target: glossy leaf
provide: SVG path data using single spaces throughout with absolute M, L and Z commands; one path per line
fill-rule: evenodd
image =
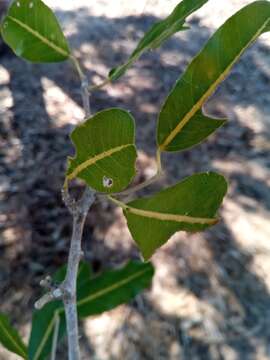
M 69 162 L 66 179 L 69 181 L 77 177 L 85 181 L 89 186 L 98 191 L 108 193 L 118 192 L 126 188 L 134 176 L 135 172 L 136 149 L 134 144 L 135 138 L 135 127 L 134 120 L 128 112 L 121 109 L 114 108 L 99 112 L 74 130 L 71 135 L 72 141 L 76 149 L 76 154 L 74 158 L 69 158 Z
M 181 230 L 191 232 L 203 230 L 217 223 L 216 213 L 227 190 L 227 184 L 223 176 L 213 173 L 202 173 L 191 176 L 185 179 L 181 182 L 150 197 L 138 199 L 127 204 L 124 214 L 127 220 L 129 229 L 134 239 L 138 245 L 145 259 L 149 259 L 157 248 L 163 245 L 174 233 Z
M 12 48 L 16 55 L 32 62 L 42 63 L 59 62 L 69 58 L 70 52 L 67 42 L 56 18 L 52 11 L 40 0 L 14 0 L 11 5 L 6 16 L 3 21 L 1 28 L 2 35 L 5 42 Z
M 27 359 L 27 349 L 20 336 L 16 330 L 12 327 L 7 317 L 4 315 L 0 313 L 0 343 L 7 349 L 11 352 L 15 353 L 21 357 L 25 359 Z
M 157 135 L 159 147 L 161 151 L 175 151 L 184 149 L 183 143 L 187 143 L 187 147 L 197 143 L 198 137 L 201 142 L 208 135 L 206 129 L 210 123 L 210 119 L 206 120 L 203 118 L 200 125 L 193 117 L 201 116 L 202 107 L 204 103 L 226 77 L 243 52 L 264 32 L 269 30 L 270 8 L 270 3 L 267 1 L 257 1 L 240 10 L 222 25 L 210 39 L 200 53 L 196 56 L 188 67 L 184 74 L 178 81 L 166 100 L 159 115 L 158 128 L 158 133 Z M 212 127 L 213 131 L 216 126 L 216 120 L 213 120 Z M 195 140 L 193 141 L 190 135 L 190 129 Z M 194 134 L 200 131 L 202 135 Z
M 145 288 L 150 286 L 154 271 L 153 266 L 149 263 L 130 261 L 127 265 L 120 269 L 107 271 L 92 279 L 78 290 L 78 312 L 80 317 L 83 318 L 92 315 L 96 315 L 109 310 L 121 304 L 129 301 Z
M 63 304 L 61 301 L 55 301 L 46 305 L 40 310 L 34 312 L 32 322 L 32 328 L 30 337 L 29 348 L 29 360 L 42 360 L 47 358 L 51 351 L 53 335 L 54 331 L 55 323 L 58 316 L 60 320 L 58 339 L 59 340 L 62 338 L 66 331 L 65 318 Z M 91 273 L 88 263 L 81 262 L 78 274 L 78 288 L 86 281 L 90 278 Z M 56 272 L 53 278 L 55 282 L 59 283 L 64 280 L 66 272 L 66 266 L 64 266 Z
M 206 3 L 209 0 L 184 0 L 178 4 L 170 15 L 165 19 L 154 24 L 150 30 L 148 31 L 140 41 L 138 45 L 131 55 L 126 63 L 122 65 L 111 70 L 109 74 L 109 79 L 112 81 L 117 79 L 124 74 L 129 67 L 145 52 L 148 50 L 157 48 L 158 47 L 171 36 L 177 32 L 182 31 L 188 28 L 184 25 L 187 17 Z

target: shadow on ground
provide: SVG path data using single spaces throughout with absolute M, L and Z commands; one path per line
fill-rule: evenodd
M 61 201 L 60 189 L 63 182 L 66 158 L 72 151 L 68 135 L 72 127 L 68 121 L 59 123 L 49 114 L 44 92 L 51 90 L 44 85 L 48 80 L 80 109 L 81 103 L 78 80 L 70 65 L 29 65 L 8 52 L 1 56 L 1 71 L 8 74 L 8 79 L 0 84 L 2 107 L 0 129 L 1 229 L 0 240 L 0 273 L 1 311 L 8 313 L 21 328 L 30 321 L 32 305 L 39 293 L 38 282 L 45 273 L 52 272 L 65 262 L 71 227 L 69 215 Z M 153 258 L 156 266 L 168 267 L 170 278 L 163 279 L 158 269 L 158 281 L 164 281 L 164 303 L 168 292 L 186 292 L 197 311 L 186 310 L 179 295 L 174 297 L 175 315 L 160 305 L 150 293 L 139 297 L 125 310 L 128 314 L 104 344 L 109 359 L 255 359 L 260 350 L 268 359 L 270 342 L 269 319 L 270 299 L 268 290 L 263 280 L 254 270 L 254 254 L 240 246 L 226 218 L 220 225 L 202 235 L 182 235 L 174 239 Z M 240 195 L 255 201 L 242 203 L 245 212 L 256 213 L 261 206 L 264 211 L 269 211 L 270 201 L 267 181 L 251 169 L 247 174 L 244 165 L 251 162 L 259 164 L 263 175 L 269 166 L 270 160 L 266 155 L 265 145 L 270 137 L 258 118 L 252 118 L 252 110 L 245 124 L 240 118 L 241 110 L 254 109 L 265 119 L 270 115 L 269 88 L 269 76 L 259 68 L 256 59 L 270 51 L 260 42 L 247 53 L 233 71 L 230 77 L 205 107 L 212 115 L 229 116 L 230 122 L 207 142 L 190 151 L 165 157 L 167 174 L 164 183 L 171 183 L 196 171 L 219 170 L 218 164 L 232 162 L 240 165 L 225 171 L 232 186 L 226 201 L 235 201 Z M 155 119 L 165 96 L 190 59 L 200 48 L 209 36 L 209 30 L 201 26 L 199 18 L 192 18 L 192 30 L 170 40 L 159 50 L 145 55 L 125 77 L 117 83 L 93 94 L 91 100 L 93 112 L 117 105 L 131 110 L 137 120 L 137 143 L 145 158 L 153 158 L 155 142 Z M 57 13 L 67 29 L 72 21 L 76 30 L 69 39 L 87 69 L 90 78 L 100 82 L 107 70 L 125 60 L 142 33 L 157 19 L 150 16 L 131 17 L 112 19 L 91 16 L 85 8 L 76 13 Z M 95 206 L 87 222 L 84 235 L 84 244 L 88 260 L 92 262 L 96 271 L 120 263 L 129 257 L 137 254 L 118 212 L 115 219 L 112 207 L 102 201 Z M 95 341 L 88 345 L 88 337 L 83 335 L 83 349 L 88 356 L 96 351 Z M 108 236 L 112 227 L 117 228 L 119 239 L 111 242 Z M 147 165 L 141 162 L 142 173 L 140 180 L 147 176 Z M 118 341 L 123 345 L 116 349 L 114 344 Z M 59 112 L 56 104 L 55 119 Z M 256 122 L 260 130 L 254 130 Z

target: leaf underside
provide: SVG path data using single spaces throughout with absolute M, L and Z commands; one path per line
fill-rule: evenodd
M 70 51 L 66 40 L 58 22 L 53 12 L 40 0 L 16 0 L 12 2 L 7 14 L 2 23 L 1 31 L 4 41 L 12 48 L 16 55 L 32 62 L 41 63 L 59 62 L 68 59 L 70 55 Z
M 164 244 L 174 233 L 181 230 L 191 232 L 204 230 L 217 222 L 216 213 L 227 190 L 227 184 L 223 176 L 215 173 L 202 173 L 191 176 L 185 179 L 181 182 L 154 195 L 149 197 L 139 199 L 128 203 L 124 212 L 130 232 L 146 260 L 153 255 L 154 251 Z
M 243 8 L 224 23 L 215 33 L 206 44 L 200 53 L 194 58 L 183 75 L 178 81 L 167 98 L 161 110 L 158 121 L 157 140 L 160 151 L 179 151 L 192 146 L 201 141 L 214 131 L 218 126 L 217 120 L 214 120 L 201 118 L 201 121 L 196 121 L 196 117 L 201 116 L 203 104 L 216 89 L 219 84 L 223 81 L 242 54 L 262 33 L 269 30 L 270 8 L 270 3 L 267 1 L 257 1 Z

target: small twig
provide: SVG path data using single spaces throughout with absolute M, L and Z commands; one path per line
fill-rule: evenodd
M 157 171 L 155 175 L 149 179 L 139 184 L 121 192 L 113 194 L 119 196 L 125 196 L 133 193 L 143 189 L 146 187 L 147 187 L 155 182 L 160 179 L 163 174 L 162 166 L 161 161 L 161 154 L 158 148 L 156 155 L 157 167 Z
M 111 83 L 111 80 L 108 78 L 107 77 L 104 81 L 99 84 L 88 87 L 89 92 L 91 93 L 102 88 L 107 85 Z
M 60 287 L 58 288 L 52 289 L 52 290 L 46 293 L 37 301 L 36 301 L 34 305 L 37 310 L 39 310 L 43 308 L 46 304 L 52 301 L 62 299 L 63 297 L 63 291 Z
M 51 360 L 56 360 L 56 356 L 58 340 L 60 324 L 60 317 L 58 313 L 59 312 L 56 312 L 55 317 L 54 331 L 52 345 Z

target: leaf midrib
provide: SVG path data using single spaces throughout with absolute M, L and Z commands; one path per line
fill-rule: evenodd
M 15 339 L 11 336 L 4 326 L 3 327 L 2 321 L 0 321 L 0 325 L 1 329 L 3 329 L 4 334 L 5 333 L 7 337 L 15 347 L 17 350 L 19 355 L 20 354 L 24 358 L 26 359 L 27 354 L 26 353 L 24 349 L 24 348 L 21 347 L 20 344 L 17 343 Z
M 87 297 L 79 301 L 78 301 L 77 305 L 78 307 L 90 301 L 92 301 L 98 298 L 99 297 L 104 295 L 128 283 L 146 273 L 153 270 L 151 268 L 147 268 L 147 269 L 142 270 L 139 272 L 128 277 L 127 278 L 120 281 L 115 284 L 105 288 L 99 291 L 94 294 L 90 295 Z
M 27 31 L 37 38 L 49 47 L 51 48 L 62 55 L 66 57 L 69 57 L 69 53 L 54 43 L 50 41 L 45 37 L 35 30 L 30 27 L 29 26 L 18 19 L 10 15 L 7 15 L 7 19 L 8 19 L 14 22 L 25 30 Z
M 145 217 L 162 221 L 169 221 L 182 223 L 199 224 L 207 224 L 211 225 L 217 223 L 219 219 L 215 218 L 211 218 L 193 217 L 185 215 L 156 212 L 148 210 L 144 210 L 128 206 L 126 206 L 124 210 L 128 212 L 138 216 Z
M 79 173 L 99 161 L 114 154 L 115 153 L 120 151 L 128 147 L 134 147 L 134 144 L 124 144 L 126 145 L 121 145 L 111 149 L 104 151 L 101 153 L 97 154 L 78 165 L 72 172 L 67 175 L 67 178 L 69 181 L 77 177 Z
M 193 106 L 189 112 L 180 120 L 178 124 L 171 132 L 164 141 L 159 147 L 160 151 L 165 151 L 167 146 L 169 145 L 182 129 L 188 122 L 196 113 L 202 106 L 205 102 L 211 95 L 217 87 L 226 77 L 232 68 L 241 56 L 245 51 L 257 38 L 261 34 L 263 30 L 270 22 L 270 18 L 268 18 L 259 29 L 248 43 L 242 49 L 239 53 L 234 59 L 225 69 L 217 79 L 200 98 Z
M 120 281 L 115 284 L 97 292 L 96 293 L 86 297 L 77 302 L 77 307 L 81 306 L 90 301 L 92 301 L 116 289 L 117 289 L 131 281 L 152 270 L 151 268 L 147 268 L 125 279 Z M 38 360 L 39 357 L 49 337 L 55 321 L 57 315 L 58 316 L 59 316 L 64 313 L 64 308 L 62 307 L 54 311 L 54 315 L 48 326 L 43 338 L 39 345 L 34 357 L 33 360 Z

